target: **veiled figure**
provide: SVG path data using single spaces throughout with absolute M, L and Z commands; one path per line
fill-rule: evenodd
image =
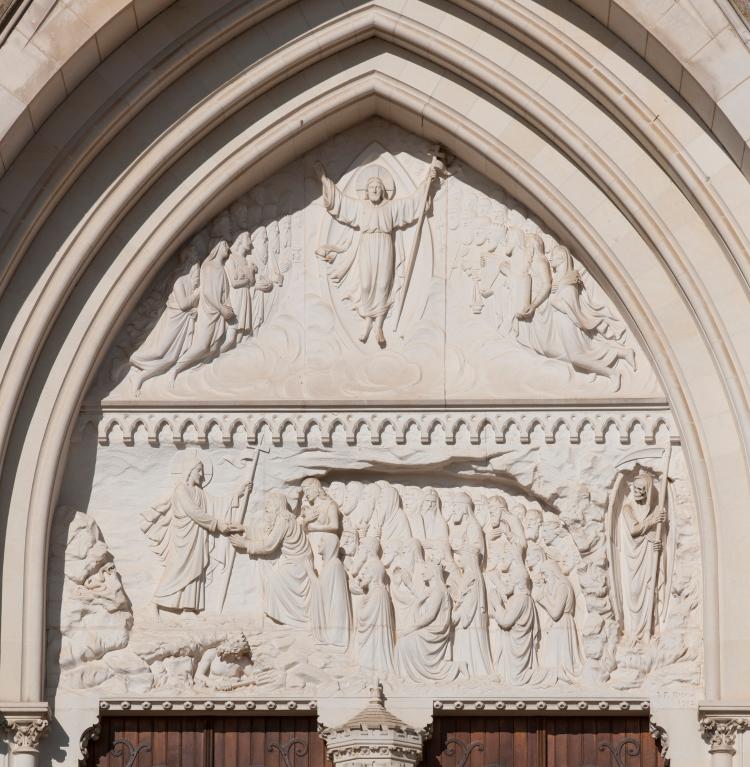
M 402 506 L 402 501 L 397 489 L 387 482 L 380 480 L 375 483 L 379 491 L 368 527 L 367 536 L 379 541 L 383 552 L 382 557 L 384 564 L 388 568 L 406 541 L 412 540 L 411 527 Z
M 260 529 L 252 531 L 252 537 L 233 535 L 230 539 L 233 546 L 251 556 L 279 554 L 271 573 L 265 580 L 265 614 L 277 623 L 296 628 L 309 627 L 311 594 L 315 576 L 312 560 L 312 553 L 307 537 L 300 521 L 288 508 L 286 497 L 282 493 L 272 492 L 266 498 L 263 524 Z
M 650 638 L 653 632 L 658 588 L 664 580 L 664 557 L 660 556 L 662 542 L 657 536 L 658 525 L 666 520 L 666 511 L 654 508 L 656 501 L 653 489 L 653 477 L 647 473 L 641 473 L 633 481 L 630 493 L 623 504 L 618 523 L 617 537 L 620 548 L 620 579 L 622 589 L 624 633 L 627 639 L 633 643 Z
M 132 376 L 136 396 L 145 381 L 166 372 L 172 368 L 191 345 L 197 314 L 199 295 L 200 267 L 195 263 L 190 269 L 188 274 L 177 279 L 167 300 L 165 309 L 158 321 L 138 350 L 130 357 L 130 364 L 134 370 Z
M 339 542 L 337 536 L 323 536 L 317 542 L 321 560 L 320 572 L 314 585 L 310 616 L 313 636 L 320 643 L 345 649 L 349 646 L 352 619 L 348 578 L 343 562 L 338 557 Z
M 506 683 L 514 685 L 522 685 L 534 683 L 538 677 L 538 664 L 537 647 L 539 636 L 539 626 L 536 606 L 531 594 L 531 586 L 526 568 L 521 565 L 513 565 L 510 571 L 510 592 L 506 594 L 500 603 L 493 605 L 492 617 L 502 631 L 500 636 L 499 665 L 498 670 Z
M 395 621 L 393 607 L 388 588 L 385 569 L 381 561 L 372 555 L 362 567 L 357 580 L 358 588 L 362 593 L 357 609 L 356 637 L 355 642 L 357 660 L 362 668 L 387 674 L 394 670 Z
M 530 278 L 532 286 L 529 303 L 526 308 L 516 313 L 516 331 L 519 342 L 550 358 L 566 361 L 582 372 L 594 373 L 610 379 L 617 391 L 622 378 L 616 362 L 624 358 L 635 370 L 635 352 L 615 339 L 607 337 L 611 318 L 604 308 L 594 306 L 582 290 L 581 278 L 569 250 L 563 246 L 554 247 L 547 262 L 539 235 L 526 235 L 530 254 L 528 275 L 517 278 L 525 284 Z
M 472 548 L 456 551 L 454 558 L 461 573 L 457 585 L 452 617 L 455 630 L 454 638 L 453 659 L 459 663 L 465 663 L 471 677 L 486 677 L 492 673 L 492 665 L 489 641 L 488 627 L 487 598 L 484 579 L 481 569 L 478 554 Z
M 409 613 L 409 622 L 401 631 L 397 643 L 397 664 L 399 672 L 402 676 L 414 682 L 435 681 L 454 681 L 459 674 L 460 668 L 452 661 L 451 642 L 451 600 L 444 582 L 441 567 L 426 562 L 421 578 L 423 587 L 417 589 Z
M 154 593 L 152 600 L 157 609 L 201 611 L 205 608 L 205 587 L 207 571 L 210 563 L 211 538 L 214 533 L 229 534 L 240 532 L 241 528 L 223 520 L 231 517 L 231 512 L 239 503 L 244 493 L 249 491 L 249 483 L 244 483 L 230 499 L 216 498 L 207 494 L 203 488 L 205 481 L 204 465 L 196 451 L 191 450 L 178 457 L 176 469 L 178 481 L 170 498 L 143 514 L 141 528 L 165 566 Z
M 324 206 L 337 221 L 358 230 L 359 235 L 349 252 L 348 259 L 337 264 L 332 278 L 343 283 L 348 277 L 350 271 L 356 263 L 356 280 L 352 280 L 354 286 L 348 294 L 357 312 L 367 323 L 360 340 L 366 342 L 373 327 L 376 331 L 376 338 L 380 346 L 386 346 L 382 327 L 385 317 L 392 304 L 396 261 L 394 235 L 396 230 L 416 221 L 425 200 L 426 188 L 437 173 L 432 166 L 421 186 L 410 196 L 390 199 L 394 191 L 390 174 L 379 166 L 372 166 L 364 190 L 364 200 L 345 196 L 326 174 L 323 166 L 318 164 L 316 169 L 321 178 Z M 330 262 L 334 259 L 337 248 L 323 245 L 323 257 Z
M 229 284 L 224 265 L 229 256 L 229 245 L 224 239 L 217 243 L 201 266 L 200 277 L 200 295 L 198 305 L 198 314 L 192 343 L 188 351 L 181 357 L 173 368 L 173 381 L 178 373 L 200 363 L 206 362 L 218 353 L 225 335 L 227 324 L 236 320 L 230 301 Z
M 542 580 L 542 590 L 536 597 L 538 603 L 548 616 L 550 622 L 543 631 L 540 648 L 540 663 L 547 672 L 556 676 L 556 681 L 574 682 L 581 672 L 582 658 L 574 615 L 575 611 L 575 593 L 569 580 L 553 560 L 543 558 L 538 567 Z

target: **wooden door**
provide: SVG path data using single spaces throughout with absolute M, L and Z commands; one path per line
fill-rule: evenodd
M 648 717 L 542 716 L 446 716 L 434 718 L 432 738 L 425 744 L 424 767 L 664 767 L 664 761 L 649 731 Z
M 323 767 L 325 760 L 324 743 L 317 733 L 316 717 L 306 716 L 218 716 L 206 717 L 164 716 L 142 717 L 113 716 L 102 718 L 100 737 L 89 745 L 88 767 Z

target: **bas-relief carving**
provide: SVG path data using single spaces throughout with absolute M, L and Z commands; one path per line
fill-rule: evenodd
M 504 192 L 459 162 L 445 163 L 426 142 L 376 118 L 334 138 L 248 192 L 194 236 L 171 259 L 122 330 L 90 396 L 114 402 L 201 400 L 277 401 L 416 398 L 456 400 L 508 397 L 662 396 L 649 363 L 608 296 L 574 254 Z
M 60 687 L 125 692 L 209 690 L 325 694 L 362 691 L 378 676 L 393 690 L 462 690 L 462 696 L 526 689 L 691 691 L 701 683 L 700 574 L 695 512 L 681 448 L 623 446 L 618 443 L 479 445 L 408 445 L 301 447 L 292 441 L 252 455 L 218 445 L 177 451 L 138 445 L 100 448 L 87 514 L 75 515 L 84 530 L 101 530 L 125 588 L 129 633 L 108 651 L 85 657 L 71 674 L 63 652 Z M 66 563 L 80 548 L 61 514 L 56 529 L 71 544 Z M 71 475 L 62 493 L 75 499 L 75 479 Z M 65 615 L 77 604 L 66 596 L 61 608 Z

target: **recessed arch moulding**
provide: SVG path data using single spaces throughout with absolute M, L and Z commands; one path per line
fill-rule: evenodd
M 504 189 L 443 148 L 380 117 L 367 117 L 247 189 L 175 250 L 137 302 L 105 355 L 82 406 L 53 524 L 48 584 L 46 685 L 63 728 L 75 731 L 103 699 L 162 700 L 169 696 L 315 698 L 326 721 L 338 722 L 377 678 L 385 684 L 391 706 L 424 725 L 437 698 L 543 697 L 640 700 L 675 709 L 703 694 L 702 583 L 697 512 L 677 426 L 649 358 L 607 290 L 559 235 Z
M 403 716 L 423 725 L 435 698 L 583 696 L 594 701 L 647 699 L 665 723 L 679 722 L 681 754 L 700 755 L 694 703 L 720 691 L 714 507 L 721 499 L 722 566 L 735 575 L 745 566 L 731 511 L 743 496 L 743 379 L 728 306 L 714 297 L 739 281 L 744 263 L 735 219 L 712 214 L 719 197 L 705 185 L 685 196 L 669 175 L 685 156 L 639 140 L 589 98 L 520 47 L 493 38 L 495 67 L 456 44 L 441 67 L 399 47 L 417 27 L 412 19 L 386 44 L 389 14 L 373 13 L 377 36 L 278 84 L 280 55 L 229 78 L 182 120 L 169 111 L 191 102 L 184 89 L 217 82 L 211 59 L 173 87 L 162 111 L 175 125 L 155 125 L 154 110 L 105 148 L 77 182 L 91 192 L 91 208 L 82 214 L 75 188 L 17 261 L 24 276 L 37 258 L 52 258 L 33 295 L 18 311 L 11 374 L 22 354 L 42 352 L 31 383 L 43 391 L 7 455 L 21 468 L 11 492 L 5 566 L 27 580 L 3 577 L 4 605 L 24 602 L 22 621 L 3 621 L 3 686 L 15 697 L 36 700 L 44 687 L 62 727 L 44 748 L 53 760 L 75 762 L 75 742 L 102 698 L 160 701 L 184 694 L 205 699 L 231 695 L 317 699 L 324 720 L 335 723 L 376 675 Z M 741 593 L 723 593 L 722 634 L 729 652 L 742 645 Z M 693 118 L 671 101 L 662 116 L 680 140 L 695 134 Z M 652 88 L 617 59 L 612 65 L 649 103 L 663 105 Z M 472 17 L 456 12 L 455 38 L 467 38 Z M 457 156 L 432 162 L 435 141 Z M 698 251 L 713 260 L 700 285 Z M 59 499 L 47 550 L 50 498 Z M 54 470 L 73 433 L 66 471 Z M 46 616 L 36 597 L 44 582 L 49 596 Z M 741 667 L 723 682 L 736 691 Z

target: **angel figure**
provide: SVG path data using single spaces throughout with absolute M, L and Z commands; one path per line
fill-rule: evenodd
M 228 500 L 207 495 L 204 488 L 210 479 L 205 469 L 206 465 L 197 450 L 189 450 L 177 456 L 173 472 L 177 480 L 174 490 L 168 499 L 142 514 L 141 530 L 147 537 L 165 567 L 152 597 L 158 619 L 160 610 L 201 612 L 205 607 L 205 588 L 214 534 L 229 535 L 241 532 L 243 528 L 226 521 L 252 487 L 250 481 L 243 482 Z
M 594 306 L 587 296 L 569 249 L 559 245 L 553 248 L 547 261 L 542 238 L 535 234 L 527 234 L 525 248 L 518 248 L 518 254 L 525 256 L 512 264 L 511 279 L 514 284 L 513 294 L 518 301 L 521 297 L 528 300 L 525 307 L 515 306 L 514 329 L 520 343 L 549 358 L 563 360 L 578 370 L 608 378 L 616 391 L 620 389 L 621 377 L 618 362 L 625 359 L 634 370 L 636 363 L 634 350 L 625 346 L 610 330 L 610 317 L 604 308 Z
M 438 163 L 434 159 L 422 184 L 409 197 L 393 198 L 395 188 L 391 174 L 382 166 L 372 165 L 360 173 L 358 190 L 364 194 L 362 200 L 345 196 L 326 174 L 323 164 L 316 163 L 315 170 L 322 183 L 324 206 L 333 218 L 343 224 L 358 230 L 359 236 L 348 252 L 350 258 L 343 264 L 337 264 L 335 277 L 343 283 L 356 263 L 354 286 L 351 296 L 355 309 L 365 321 L 365 327 L 359 341 L 366 343 L 373 328 L 378 345 L 383 349 L 386 345 L 383 324 L 394 299 L 394 283 L 396 264 L 396 254 L 394 240 L 395 231 L 417 221 L 427 205 L 429 186 L 438 173 Z M 337 246 L 324 245 L 315 252 L 329 263 L 333 263 L 344 251 Z

